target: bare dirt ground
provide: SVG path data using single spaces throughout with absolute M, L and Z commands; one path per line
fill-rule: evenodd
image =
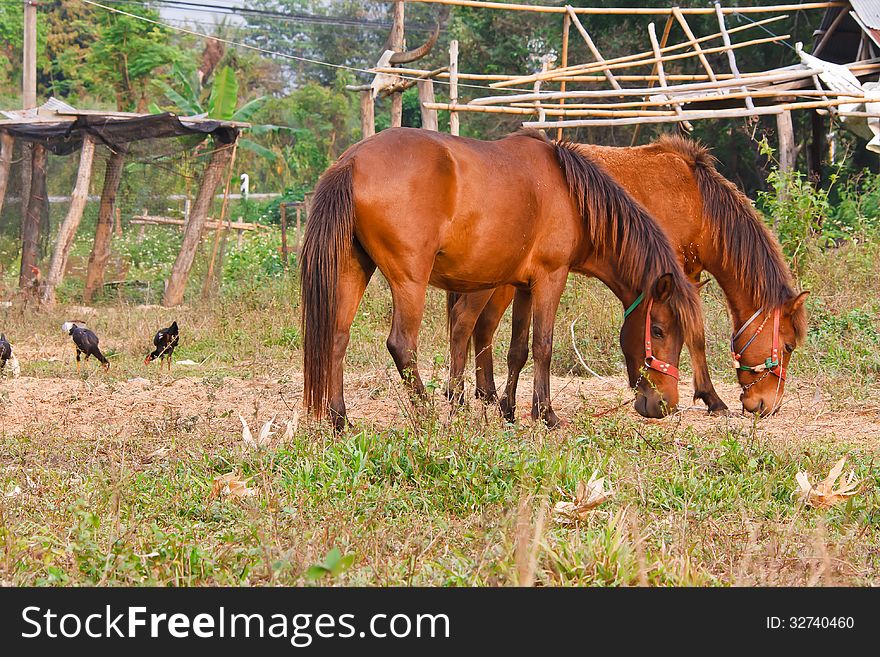
M 4 434 L 30 433 L 36 437 L 46 432 L 72 438 L 92 438 L 142 435 L 160 437 L 171 428 L 240 435 L 239 412 L 253 424 L 274 418 L 285 422 L 301 415 L 302 374 L 294 370 L 272 377 L 243 378 L 195 373 L 196 368 L 178 367 L 172 376 L 151 374 L 152 378 L 110 379 L 90 367 L 91 374 L 82 378 L 47 378 L 25 377 L 0 381 L 0 395 L 5 403 L 0 428 Z M 880 447 L 880 405 L 877 401 L 832 407 L 826 394 L 808 380 L 789 384 L 782 409 L 774 416 L 757 422 L 755 435 L 781 445 L 842 441 L 870 448 Z M 395 372 L 381 369 L 346 374 L 346 392 L 350 419 L 379 429 L 407 426 L 405 395 Z M 625 403 L 631 396 L 622 377 L 607 380 L 553 377 L 554 406 L 564 422 L 583 412 L 601 415 L 624 414 L 638 418 L 631 404 Z M 755 419 L 739 414 L 738 387 L 719 383 L 716 388 L 734 412 L 730 417 L 709 417 L 702 406 L 684 407 L 668 419 L 643 421 L 683 429 L 691 426 L 702 435 L 716 427 L 733 425 L 751 431 Z M 518 414 L 526 424 L 531 396 L 531 381 L 524 375 L 519 391 Z M 441 417 L 448 417 L 448 405 L 436 391 L 437 407 Z M 688 382 L 681 385 L 682 404 L 693 395 Z

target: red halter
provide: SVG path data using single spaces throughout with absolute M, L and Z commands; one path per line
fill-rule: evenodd
M 645 367 L 649 368 L 679 380 L 680 373 L 678 368 L 653 356 L 651 338 L 651 311 L 653 303 L 653 298 L 649 298 L 646 312 L 645 329 Z M 624 318 L 625 320 L 644 299 L 645 295 L 643 291 L 630 306 L 625 310 Z
M 741 365 L 742 354 L 762 331 L 770 315 L 766 318 L 739 352 L 736 352 L 735 341 L 745 330 L 762 312 L 763 308 L 757 311 L 731 338 L 731 352 L 735 369 L 759 374 L 766 371 L 773 374 L 785 382 L 786 368 L 782 366 L 782 361 L 780 357 L 780 310 L 778 307 L 773 313 L 773 339 L 770 357 L 763 363 L 755 366 Z

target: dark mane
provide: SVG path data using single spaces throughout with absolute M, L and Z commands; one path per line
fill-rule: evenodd
M 600 253 L 612 251 L 617 258 L 619 273 L 626 285 L 635 290 L 650 291 L 655 281 L 665 273 L 673 275 L 674 289 L 668 301 L 670 308 L 679 318 L 686 335 L 699 340 L 702 335 L 702 323 L 699 302 L 695 287 L 686 277 L 666 236 L 644 207 L 636 201 L 597 163 L 579 149 L 578 145 L 570 142 L 552 143 L 572 196 L 575 200 L 594 248 Z
M 657 147 L 677 153 L 687 161 L 694 170 L 703 203 L 704 220 L 709 223 L 715 248 L 722 256 L 724 266 L 734 272 L 737 281 L 750 297 L 755 305 L 769 310 L 781 307 L 796 296 L 791 274 L 777 240 L 762 220 L 748 198 L 731 182 L 719 173 L 715 167 L 716 160 L 703 145 L 693 140 L 667 134 L 654 143 Z M 806 311 L 802 305 L 795 312 L 792 319 L 797 341 L 801 343 L 807 334 Z

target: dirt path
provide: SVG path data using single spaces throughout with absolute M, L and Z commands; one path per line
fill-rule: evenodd
M 46 432 L 69 438 L 93 438 L 136 434 L 158 436 L 183 429 L 240 434 L 239 412 L 253 424 L 275 417 L 282 421 L 291 419 L 301 411 L 302 375 L 294 372 L 282 378 L 222 378 L 205 375 L 107 381 L 99 373 L 87 379 L 25 377 L 0 381 L 0 393 L 4 411 L 0 420 L 0 430 L 4 435 L 28 433 L 35 437 Z M 880 446 L 880 403 L 833 410 L 817 387 L 806 383 L 788 387 L 784 405 L 777 415 L 758 423 L 758 436 L 791 445 L 838 440 L 871 448 Z M 405 402 L 395 373 L 383 370 L 346 375 L 346 389 L 351 419 L 381 428 L 406 425 Z M 553 377 L 554 406 L 562 419 L 570 419 L 586 407 L 594 412 L 605 412 L 630 398 L 624 381 Z M 701 407 L 685 409 L 667 420 L 641 420 L 681 428 L 691 426 L 702 432 L 729 425 L 750 430 L 753 420 L 736 414 L 728 418 L 709 418 Z M 525 376 L 520 387 L 518 414 L 523 418 L 528 412 L 532 384 Z M 738 408 L 738 387 L 730 385 L 718 385 L 719 394 L 734 408 Z M 623 413 L 638 418 L 630 403 L 611 413 Z M 689 400 L 693 392 L 683 383 L 681 400 Z

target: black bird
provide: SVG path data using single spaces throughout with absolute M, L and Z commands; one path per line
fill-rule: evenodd
M 61 327 L 63 331 L 71 336 L 76 347 L 77 372 L 80 368 L 80 360 L 83 353 L 87 361 L 90 356 L 94 356 L 101 364 L 103 368 L 109 369 L 110 363 L 101 352 L 98 346 L 99 340 L 95 333 L 88 329 L 73 322 L 65 322 Z
M 163 358 L 167 363 L 168 370 L 170 373 L 173 352 L 179 341 L 179 330 L 176 320 L 169 327 L 160 329 L 156 334 L 152 342 L 156 348 L 153 352 L 147 355 L 144 361 L 145 364 L 149 364 L 153 360 L 160 359 L 160 370 Z
M 18 361 L 13 352 L 12 347 L 5 335 L 5 334 L 0 333 L 0 372 L 5 369 L 7 362 L 10 362 L 14 378 L 19 375 L 19 368 Z

